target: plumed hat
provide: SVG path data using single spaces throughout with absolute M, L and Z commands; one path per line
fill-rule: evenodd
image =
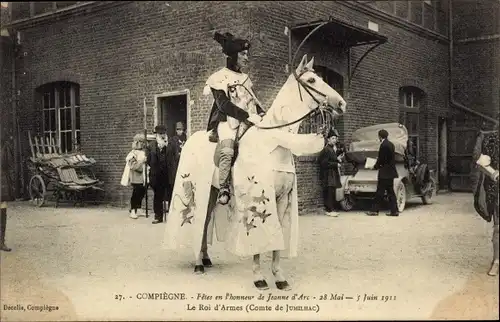
M 250 49 L 250 42 L 247 40 L 234 37 L 231 33 L 227 32 L 222 34 L 216 31 L 213 38 L 221 45 L 223 53 L 229 56 L 232 56 L 242 51 Z

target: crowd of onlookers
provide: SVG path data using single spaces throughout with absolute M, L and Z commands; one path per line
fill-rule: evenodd
M 129 216 L 134 219 L 144 215 L 142 208 L 142 202 L 148 185 L 154 191 L 153 204 L 154 217 L 153 224 L 164 222 L 164 214 L 168 211 L 182 148 L 186 140 L 185 128 L 183 122 L 177 122 L 176 127 L 176 135 L 168 139 L 165 126 L 161 125 L 155 127 L 155 140 L 149 144 L 142 133 L 134 136 L 132 147 L 126 158 L 126 163 L 121 182 L 122 186 L 132 186 L 132 192 L 130 200 Z M 342 188 L 341 177 L 341 168 L 346 159 L 346 150 L 344 145 L 339 142 L 339 134 L 335 129 L 331 129 L 326 136 L 326 143 L 318 158 L 320 170 L 320 180 L 322 184 L 325 214 L 334 217 L 338 216 L 338 203 L 336 199 L 336 189 Z M 378 157 L 373 169 L 378 170 L 377 190 L 371 211 L 366 214 L 371 215 L 377 215 L 382 200 L 387 192 L 390 208 L 390 215 L 395 216 L 399 215 L 396 203 L 396 198 L 393 186 L 394 179 L 399 177 L 395 166 L 395 153 L 394 144 L 388 140 L 388 134 L 387 130 L 380 130 L 379 135 L 380 145 Z
M 135 134 L 132 145 L 132 149 L 126 157 L 126 163 L 121 182 L 122 186 L 132 186 L 132 192 L 130 203 L 129 214 L 130 218 L 136 219 L 143 215 L 142 204 L 148 185 L 152 188 L 154 194 L 153 201 L 153 205 L 154 217 L 153 224 L 162 223 L 164 220 L 164 214 L 168 209 L 171 198 L 181 151 L 186 139 L 185 128 L 183 122 L 176 122 L 176 134 L 170 138 L 168 138 L 165 126 L 161 125 L 156 126 L 154 132 L 155 136 L 155 140 L 149 144 L 146 138 L 141 134 Z

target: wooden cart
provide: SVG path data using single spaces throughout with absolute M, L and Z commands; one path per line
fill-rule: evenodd
M 28 133 L 32 156 L 28 159 L 27 164 L 28 168 L 31 172 L 31 176 L 28 187 L 31 201 L 35 206 L 40 207 L 45 203 L 50 192 L 52 192 L 57 207 L 61 199 L 73 201 L 75 206 L 79 202 L 83 205 L 86 198 L 91 192 L 104 192 L 102 187 L 102 182 L 95 177 L 92 167 L 97 161 L 84 155 L 76 153 L 66 154 L 61 153 L 61 147 L 53 139 L 51 140 L 47 137 L 32 137 Z

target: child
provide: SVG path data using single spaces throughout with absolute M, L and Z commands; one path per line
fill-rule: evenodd
M 145 175 L 144 171 L 146 159 L 146 155 L 144 150 L 145 144 L 145 139 L 143 134 L 138 134 L 133 137 L 132 150 L 126 157 L 126 164 L 122 178 L 121 184 L 124 186 L 132 185 L 133 189 L 132 195 L 130 201 L 130 207 L 129 214 L 130 218 L 136 219 L 142 215 L 142 200 L 144 197 L 146 191 L 145 182 Z

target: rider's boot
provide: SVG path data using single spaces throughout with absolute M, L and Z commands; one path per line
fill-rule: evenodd
M 217 143 L 219 139 L 217 129 L 218 128 L 214 128 L 211 132 L 209 136 L 209 141 L 213 143 Z
M 11 250 L 10 248 L 5 245 L 5 235 L 6 229 L 7 213 L 7 209 L 5 208 L 1 208 L 0 211 L 0 250 L 10 252 Z
M 230 199 L 230 177 L 232 161 L 234 154 L 234 140 L 227 139 L 222 141 L 221 142 L 221 147 L 219 163 L 219 189 L 218 202 L 223 205 L 227 204 Z

